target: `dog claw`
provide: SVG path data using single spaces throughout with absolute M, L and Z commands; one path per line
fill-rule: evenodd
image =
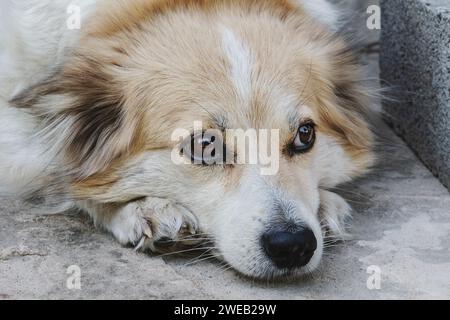
M 134 250 L 134 251 L 139 252 L 137 251 L 141 251 L 141 250 L 144 246 L 146 238 L 146 236 L 143 236 L 135 247 Z
M 144 230 L 144 235 L 150 239 L 153 237 L 153 234 L 150 227 L 149 228 L 148 223 L 146 227 Z

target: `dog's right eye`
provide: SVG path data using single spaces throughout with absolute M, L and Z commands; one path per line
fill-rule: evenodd
M 294 140 L 292 148 L 295 153 L 304 153 L 310 150 L 313 146 L 315 142 L 316 136 L 315 129 L 315 125 L 312 123 L 306 123 L 299 128 L 296 136 Z
M 189 138 L 185 142 L 182 147 L 181 151 L 183 155 L 191 160 L 192 164 L 198 165 L 211 166 L 209 165 L 224 164 L 224 146 L 223 142 L 221 138 L 217 136 L 205 133 L 193 135 Z

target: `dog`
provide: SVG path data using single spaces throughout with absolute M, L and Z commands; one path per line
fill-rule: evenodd
M 96 225 L 109 232 L 122 244 L 157 253 L 179 245 L 189 246 L 206 238 L 213 243 L 211 252 L 243 275 L 258 279 L 300 276 L 314 271 L 320 263 L 327 234 L 339 237 L 345 234 L 344 222 L 352 210 L 343 198 L 329 190 L 367 173 L 374 164 L 374 134 L 367 117 L 372 101 L 369 88 L 364 85 L 362 71 L 350 45 L 340 31 L 340 11 L 325 0 L 58 0 L 5 0 L 1 5 L 4 16 L 1 23 L 2 33 L 0 123 L 0 194 L 7 196 L 19 196 L 38 204 L 46 210 L 60 212 L 74 207 L 89 213 Z M 233 154 L 227 160 L 245 152 L 246 144 L 228 148 L 226 138 L 214 139 L 203 134 L 207 128 L 223 134 L 229 129 L 278 131 L 276 174 L 262 175 L 260 163 L 208 163 L 204 152 L 209 147 Z M 80 28 L 70 28 L 69 20 L 79 14 Z M 186 154 L 182 145 L 200 149 L 200 153 Z M 175 155 L 188 161 L 180 165 L 172 161 Z M 179 128 L 185 132 L 179 140 L 172 137 Z M 199 121 L 203 127 L 198 134 L 193 127 Z

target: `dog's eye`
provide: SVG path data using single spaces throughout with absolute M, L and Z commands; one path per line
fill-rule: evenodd
M 208 165 L 223 164 L 224 160 L 223 154 L 224 146 L 221 138 L 217 136 L 205 133 L 193 135 L 185 142 L 181 151 L 183 155 L 191 159 L 191 163 L 199 165 Z
M 308 151 L 313 147 L 315 140 L 316 136 L 315 132 L 315 128 L 314 124 L 310 123 L 301 126 L 298 131 L 293 144 L 293 148 L 296 153 L 303 153 Z

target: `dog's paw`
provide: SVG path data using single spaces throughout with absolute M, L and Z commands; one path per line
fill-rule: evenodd
M 121 244 L 132 244 L 136 246 L 136 250 L 145 251 L 149 250 L 155 253 L 167 252 L 183 246 L 192 246 L 198 243 L 196 236 L 198 232 L 198 220 L 188 209 L 164 199 L 154 198 L 145 198 L 130 203 L 120 209 L 111 221 L 111 231 Z
M 351 217 L 351 208 L 345 199 L 335 193 L 328 191 L 322 190 L 320 191 L 321 207 L 320 212 L 321 224 L 325 227 L 327 231 L 333 239 L 338 240 L 344 240 L 350 238 L 350 236 L 346 231 L 345 224 L 347 220 Z
M 187 209 L 179 205 L 163 199 L 146 199 L 141 204 L 141 209 L 148 226 L 150 227 L 151 233 L 145 233 L 136 248 L 139 250 L 148 250 L 160 253 L 188 246 L 193 246 L 198 244 L 197 237 L 199 226 L 197 218 Z

